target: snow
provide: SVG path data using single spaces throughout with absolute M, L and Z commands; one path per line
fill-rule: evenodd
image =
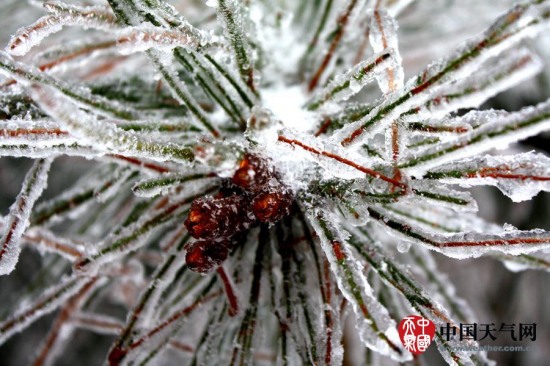
M 307 96 L 300 85 L 288 86 L 282 83 L 276 83 L 270 87 L 262 90 L 262 98 L 264 102 L 264 106 L 272 112 L 275 119 L 281 121 L 283 126 L 294 129 L 298 131 L 305 132 L 311 131 L 314 127 L 317 120 L 317 115 L 303 108 L 306 101 Z

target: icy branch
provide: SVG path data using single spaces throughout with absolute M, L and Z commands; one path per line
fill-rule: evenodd
M 96 146 L 99 150 L 124 155 L 128 154 L 160 161 L 174 160 L 180 162 L 186 162 L 193 159 L 193 153 L 190 148 L 171 144 L 164 144 L 142 139 L 135 134 L 118 129 L 113 123 L 103 122 L 82 111 L 75 110 L 62 94 L 54 89 L 35 85 L 31 88 L 33 96 L 42 107 L 48 113 L 69 131 L 84 142 L 91 146 Z
M 34 205 L 36 201 L 41 195 L 47 184 L 47 177 L 52 162 L 52 158 L 36 160 L 32 167 L 27 174 L 23 183 L 21 191 L 16 199 L 15 203 L 10 207 L 10 211 L 4 227 L 4 233 L 0 239 L 0 275 L 5 275 L 10 273 L 14 270 L 18 260 L 21 249 L 21 239 L 25 230 L 29 225 L 29 219 Z
M 525 201 L 530 199 L 541 191 L 550 191 L 550 158 L 540 154 L 525 153 L 508 156 L 480 156 L 456 161 L 446 166 L 436 168 L 426 173 L 424 177 L 428 179 L 437 179 L 448 184 L 458 184 L 463 186 L 486 185 L 494 185 L 515 202 Z
M 41 18 L 31 25 L 20 29 L 16 33 L 9 42 L 7 48 L 12 55 L 18 56 L 22 56 L 29 52 L 31 48 L 38 45 L 47 37 L 62 30 L 63 26 L 71 26 L 76 25 L 104 30 L 112 30 L 118 28 L 115 21 L 115 17 L 109 9 L 101 6 L 82 7 L 73 5 L 69 5 L 54 1 L 44 2 L 44 7 L 52 13 Z
M 416 77 L 408 81 L 403 90 L 387 99 L 365 117 L 339 131 L 335 136 L 344 147 L 354 145 L 364 140 L 366 133 L 379 131 L 401 115 L 410 111 L 426 102 L 431 94 L 435 93 L 439 88 L 455 80 L 474 74 L 485 61 L 513 47 L 522 39 L 533 36 L 547 28 L 549 23 L 550 13 L 549 5 L 545 0 L 535 3 L 526 3 L 518 5 L 510 11 L 499 18 L 488 30 L 459 47 L 449 56 L 430 65 Z

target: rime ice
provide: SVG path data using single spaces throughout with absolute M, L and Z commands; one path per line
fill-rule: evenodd
M 0 275 L 5 275 L 11 273 L 14 269 L 18 260 L 21 249 L 21 238 L 25 230 L 29 225 L 29 219 L 35 202 L 39 198 L 46 186 L 48 173 L 52 162 L 51 158 L 37 160 L 28 173 L 22 186 L 22 189 L 15 202 L 11 207 L 6 221 L 3 227 L 4 232 L 0 240 Z

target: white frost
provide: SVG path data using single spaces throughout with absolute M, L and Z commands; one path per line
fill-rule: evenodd
M 435 168 L 430 172 L 443 174 L 454 171 L 465 172 L 462 177 L 442 177 L 441 182 L 449 184 L 457 184 L 466 187 L 481 185 L 492 185 L 496 187 L 515 202 L 519 202 L 529 200 L 541 191 L 550 191 L 550 158 L 541 154 L 536 154 L 531 152 L 506 156 L 497 156 L 487 155 L 459 160 L 441 167 Z
M 4 232 L 0 240 L 0 275 L 5 275 L 10 273 L 14 270 L 18 260 L 21 249 L 21 239 L 24 232 L 30 223 L 29 220 L 34 204 L 41 195 L 47 184 L 47 177 L 53 158 L 37 160 L 27 174 L 22 185 L 22 189 L 15 202 L 10 208 L 9 213 L 4 226 Z

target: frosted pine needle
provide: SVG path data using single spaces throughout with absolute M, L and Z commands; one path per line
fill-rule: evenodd
M 53 365 L 71 345 L 69 335 L 82 330 L 112 340 L 97 358 L 111 365 L 341 365 L 352 351 L 343 343 L 345 318 L 351 317 L 366 363 L 373 353 L 380 364 L 397 364 L 414 359 L 399 340 L 396 325 L 405 315 L 418 314 L 436 323 L 436 346 L 447 363 L 455 365 L 490 365 L 486 352 L 475 352 L 476 341 L 442 337 L 441 326 L 475 321 L 475 311 L 454 296 L 448 278 L 438 274 L 432 251 L 458 259 L 491 256 L 513 269 L 550 269 L 550 233 L 541 229 L 524 230 L 493 224 L 475 215 L 480 205 L 464 187 L 495 186 L 515 202 L 528 200 L 542 191 L 550 191 L 550 158 L 538 152 L 503 154 L 494 151 L 550 129 L 550 99 L 512 112 L 481 108 L 490 98 L 546 71 L 545 60 L 533 45 L 550 26 L 550 0 L 522 1 L 486 25 L 487 29 L 418 70 L 413 56 L 431 52 L 425 45 L 402 42 L 407 37 L 429 35 L 436 20 L 428 6 L 412 1 L 323 0 L 294 2 L 278 1 L 210 0 L 204 2 L 149 0 L 99 0 L 73 4 L 56 1 L 32 2 L 47 11 L 16 30 L 0 55 L 0 156 L 36 158 L 6 216 L 0 219 L 0 275 L 14 271 L 25 247 L 38 251 L 44 260 L 37 279 L 20 290 L 14 303 L 5 303 L 0 324 L 0 345 L 47 314 L 60 310 L 34 358 L 34 365 Z M 58 193 L 42 199 L 53 159 L 52 177 L 60 166 L 88 159 L 94 164 L 79 180 L 52 187 Z M 424 23 L 411 23 L 410 16 Z

